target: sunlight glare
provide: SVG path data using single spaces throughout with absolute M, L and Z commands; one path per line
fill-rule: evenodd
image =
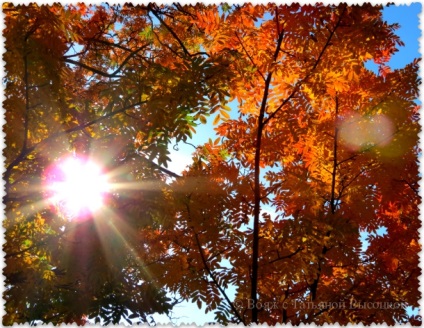
M 83 160 L 76 158 L 68 158 L 57 166 L 58 175 L 54 180 L 50 182 L 50 189 L 53 193 L 52 202 L 60 207 L 70 218 L 87 214 L 87 212 L 92 213 L 100 209 L 104 202 L 104 195 L 109 189 L 107 178 L 102 172 L 99 166 L 89 160 Z

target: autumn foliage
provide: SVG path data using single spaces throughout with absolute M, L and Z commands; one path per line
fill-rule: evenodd
M 392 70 L 387 62 L 403 43 L 395 33 L 397 26 L 382 21 L 382 6 L 314 5 L 155 5 L 16 5 L 3 4 L 5 19 L 5 86 L 6 138 L 4 179 L 6 191 L 5 245 L 5 314 L 2 324 L 24 323 L 153 322 L 152 313 L 173 315 L 172 306 L 183 300 L 196 302 L 201 309 L 214 312 L 218 323 L 293 323 L 354 323 L 421 324 L 421 317 L 409 314 L 419 304 L 419 230 L 418 113 L 418 59 L 400 69 Z M 70 220 L 57 205 L 50 204 L 46 187 L 48 168 L 72 153 L 101 162 L 115 187 L 107 197 L 105 207 L 88 218 Z M 196 143 L 195 133 L 211 118 L 217 131 L 205 145 L 196 145 L 191 165 L 180 175 L 170 167 L 169 148 L 178 143 Z M 365 63 L 371 60 L 379 66 L 378 73 L 366 68 Z

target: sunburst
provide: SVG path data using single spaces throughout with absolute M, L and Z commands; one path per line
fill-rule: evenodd
M 108 181 L 107 175 L 103 173 L 101 167 L 92 160 L 73 157 L 68 157 L 61 161 L 51 169 L 47 183 L 47 188 L 50 192 L 50 202 L 59 208 L 69 219 L 80 218 L 89 214 L 93 214 L 104 206 L 105 195 L 110 191 L 110 185 Z

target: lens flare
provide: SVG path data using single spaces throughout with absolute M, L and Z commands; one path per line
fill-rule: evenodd
M 90 160 L 85 160 L 71 157 L 62 161 L 51 170 L 48 175 L 48 189 L 51 194 L 50 201 L 56 206 L 70 219 L 77 217 L 83 217 L 93 213 L 100 209 L 104 203 L 104 197 L 110 188 L 106 177 L 99 166 Z
M 383 147 L 389 144 L 393 140 L 394 127 L 393 123 L 387 116 L 383 115 L 364 116 L 354 113 L 350 117 L 345 119 L 340 125 L 339 128 L 341 140 L 344 145 L 352 150 L 356 151 L 371 146 Z

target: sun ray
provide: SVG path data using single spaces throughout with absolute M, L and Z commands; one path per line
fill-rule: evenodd
M 113 234 L 124 246 L 127 252 L 137 264 L 139 269 L 143 270 L 149 280 L 154 280 L 146 265 L 134 249 L 134 246 L 128 241 L 136 239 L 134 229 L 127 224 L 120 218 L 116 212 L 109 208 L 104 207 L 96 216 L 94 221 L 98 235 L 99 235 L 103 250 L 110 265 L 114 265 L 112 259 L 113 257 L 110 253 L 110 240 L 107 240 L 104 236 L 110 235 L 110 230 Z M 105 221 L 104 218 L 108 218 Z

